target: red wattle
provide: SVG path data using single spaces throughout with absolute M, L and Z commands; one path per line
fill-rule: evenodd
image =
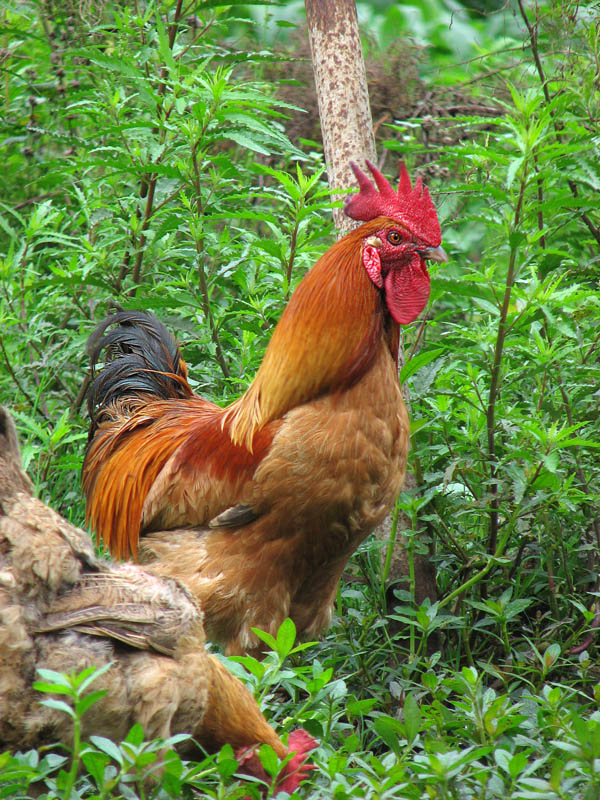
M 410 263 L 398 269 L 392 268 L 385 277 L 386 304 L 393 319 L 400 324 L 407 324 L 413 321 L 425 307 L 428 301 L 430 292 L 430 280 L 424 260 L 416 253 Z

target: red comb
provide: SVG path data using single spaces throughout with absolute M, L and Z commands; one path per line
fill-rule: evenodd
M 289 734 L 288 741 L 288 753 L 292 753 L 292 758 L 288 761 L 274 781 L 274 797 L 279 792 L 285 792 L 290 795 L 297 789 L 299 785 L 316 766 L 306 762 L 309 752 L 318 746 L 318 742 L 303 729 L 296 729 Z M 266 784 L 273 784 L 273 779 L 268 776 L 260 761 L 258 753 L 259 745 L 241 748 L 236 752 L 235 757 L 242 772 L 258 778 Z M 245 800 L 249 800 L 246 795 Z
M 384 176 L 368 159 L 366 163 L 377 185 L 377 190 L 366 174 L 353 162 L 349 163 L 357 179 L 360 191 L 346 201 L 344 211 L 350 218 L 360 221 L 369 221 L 379 216 L 385 216 L 395 219 L 420 239 L 433 248 L 441 244 L 441 232 L 436 210 L 427 188 L 423 186 L 421 178 L 418 178 L 413 188 L 405 164 L 401 161 L 399 171 L 399 185 L 397 193 Z

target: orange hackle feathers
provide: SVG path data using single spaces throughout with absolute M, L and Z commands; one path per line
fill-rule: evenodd
M 232 440 L 251 448 L 254 435 L 265 424 L 284 415 L 288 411 L 327 392 L 336 392 L 352 386 L 372 365 L 378 341 L 383 332 L 382 302 L 379 294 L 368 278 L 361 262 L 361 242 L 364 237 L 377 230 L 381 223 L 379 218 L 346 235 L 325 253 L 297 287 L 275 330 L 255 379 L 245 394 L 227 409 L 224 419 L 230 423 Z

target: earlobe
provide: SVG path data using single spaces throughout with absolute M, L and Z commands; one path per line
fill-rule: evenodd
M 383 287 L 383 279 L 381 273 L 381 262 L 379 252 L 376 248 L 370 245 L 363 246 L 362 257 L 362 261 L 366 271 L 371 281 L 380 289 Z

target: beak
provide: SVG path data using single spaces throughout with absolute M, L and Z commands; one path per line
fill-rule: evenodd
M 381 247 L 383 244 L 382 239 L 375 235 L 371 235 L 373 236 L 369 236 L 365 241 L 365 244 L 369 246 L 377 247 Z
M 425 259 L 433 260 L 440 263 L 449 261 L 449 257 L 441 246 L 434 248 L 429 248 L 419 251 L 422 257 Z

